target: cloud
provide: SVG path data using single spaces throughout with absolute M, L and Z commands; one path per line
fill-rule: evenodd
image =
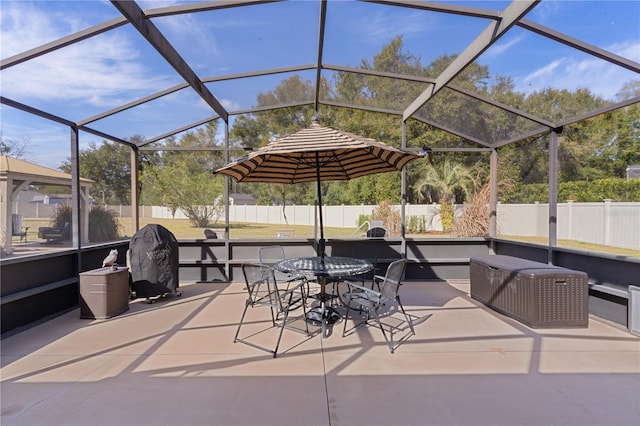
M 567 56 L 552 61 L 521 78 L 516 80 L 517 89 L 526 93 L 537 91 L 547 88 L 574 90 L 581 88 L 587 88 L 594 94 L 607 99 L 613 99 L 624 83 L 638 77 L 635 73 L 594 57 L 577 55 Z M 634 42 L 621 42 L 606 49 L 626 58 L 638 61 L 640 56 L 640 43 Z
M 178 81 L 176 76 L 164 76 L 155 72 L 140 60 L 140 52 L 124 31 L 115 30 L 74 44 L 2 71 L 3 95 L 18 100 L 73 101 L 101 108 L 109 108 L 168 86 Z M 2 14 L 2 48 L 9 56 L 57 39 L 87 25 L 80 25 L 77 20 L 62 21 L 40 9 L 18 3 Z
M 524 35 L 520 35 L 506 42 L 501 43 L 499 42 L 494 44 L 483 56 L 489 59 L 495 58 L 501 55 L 515 46 L 525 39 Z
M 208 28 L 210 20 L 203 20 L 202 13 L 198 14 L 181 14 L 164 17 L 154 18 L 153 22 L 163 34 L 168 39 L 177 47 L 181 45 L 190 52 L 200 52 L 206 51 L 209 56 L 218 56 L 220 52 L 217 46 L 217 41 L 214 35 Z M 173 6 L 181 3 L 169 1 L 144 0 L 138 3 L 144 10 Z M 193 56 L 197 58 L 198 53 Z M 197 64 L 193 67 L 198 68 Z M 184 30 L 188 27 L 188 31 Z
M 386 42 L 400 35 L 406 38 L 408 38 L 416 34 L 424 35 L 427 28 L 434 27 L 435 23 L 433 19 L 424 13 L 414 12 L 406 14 L 388 13 L 379 12 L 374 14 L 368 14 L 348 23 L 355 28 L 359 28 L 361 36 L 367 41 L 377 43 Z
M 552 79 L 557 72 L 559 67 L 561 67 L 562 63 L 565 62 L 565 59 L 560 59 L 552 62 L 534 71 L 525 77 L 523 79 L 523 83 L 531 85 L 537 81 L 543 80 L 547 80 Z
M 2 126 L 1 131 L 4 137 L 26 142 L 25 160 L 55 169 L 57 169 L 63 161 L 70 157 L 70 133 L 68 128 L 59 124 L 22 113 L 4 106 L 0 111 L 2 118 Z
M 3 2 L 1 10 L 0 32 L 2 52 L 2 57 L 6 58 L 59 38 L 63 35 L 61 31 L 54 27 L 49 16 L 41 10 L 36 8 L 32 5 L 19 2 Z
M 240 110 L 241 107 L 239 103 L 235 101 L 228 99 L 221 99 L 220 102 L 224 108 L 228 111 L 235 111 Z
M 538 4 L 531 13 L 531 18 L 537 20 L 542 23 L 548 22 L 548 21 L 557 17 L 561 12 L 563 8 L 562 2 L 560 1 L 547 0 Z
M 640 63 L 640 42 L 636 41 L 627 41 L 625 42 L 621 42 L 611 45 L 606 49 L 616 54 Z

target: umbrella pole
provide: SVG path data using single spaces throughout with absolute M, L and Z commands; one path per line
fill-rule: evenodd
M 325 254 L 325 244 L 323 224 L 322 202 L 321 191 L 320 166 L 319 161 L 319 154 L 316 150 L 315 157 L 316 155 L 316 166 L 317 188 L 318 202 L 319 216 L 320 236 L 318 248 L 319 256 L 324 260 Z

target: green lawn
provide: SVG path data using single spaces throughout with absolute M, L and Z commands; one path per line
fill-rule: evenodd
M 313 238 L 313 226 L 292 225 L 294 226 L 245 223 L 235 223 L 230 225 L 230 237 L 239 239 L 264 238 L 274 238 L 279 230 L 293 230 L 295 238 Z M 178 238 L 204 238 L 204 228 L 198 228 L 193 226 L 188 219 L 172 219 L 140 218 L 140 227 L 150 223 L 156 223 L 166 227 Z M 559 240 L 557 246 L 580 250 L 626 256 L 640 257 L 640 250 L 636 250 L 616 247 L 592 244 L 577 241 Z M 355 238 L 363 236 L 360 230 L 354 235 L 355 228 L 343 228 L 325 227 L 325 238 Z M 33 241 L 37 239 L 38 226 L 49 226 L 48 220 L 44 219 L 37 220 L 25 218 L 24 226 L 29 226 L 28 235 L 28 240 Z M 500 238 L 537 244 L 546 245 L 548 240 L 543 237 L 500 236 Z M 122 231 L 124 236 L 133 236 L 132 221 L 128 218 L 121 218 Z M 418 238 L 422 237 L 437 238 L 448 237 L 448 234 L 436 233 L 427 234 L 412 234 L 407 237 Z M 223 234 L 222 225 L 211 226 L 210 228 Z
M 561 247 L 592 252 L 598 252 L 618 255 L 627 256 L 640 257 L 640 250 L 629 249 L 595 244 L 570 240 L 558 240 L 557 245 Z M 499 238 L 538 244 L 544 245 L 548 245 L 548 239 L 543 237 L 508 236 L 499 236 Z

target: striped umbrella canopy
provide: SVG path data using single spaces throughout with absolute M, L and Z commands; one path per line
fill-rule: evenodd
M 346 180 L 372 174 L 400 170 L 409 162 L 419 156 L 375 140 L 336 130 L 313 122 L 310 126 L 285 137 L 278 139 L 238 160 L 218 169 L 216 173 L 225 174 L 240 182 L 296 183 L 318 181 L 318 175 L 321 181 Z
M 319 252 L 324 256 L 324 238 L 320 188 L 320 181 L 347 180 L 367 175 L 393 171 L 400 171 L 405 165 L 420 156 L 388 145 L 376 140 L 340 131 L 321 125 L 314 121 L 310 126 L 285 137 L 280 138 L 219 169 L 214 173 L 227 175 L 239 182 L 285 183 L 289 184 L 316 181 L 318 188 L 318 202 L 321 238 Z

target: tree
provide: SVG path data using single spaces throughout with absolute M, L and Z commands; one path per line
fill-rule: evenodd
M 193 160 L 193 155 L 187 155 L 181 160 L 175 159 L 172 163 L 159 167 L 153 167 L 145 171 L 143 178 L 146 190 L 161 194 L 162 205 L 168 207 L 174 212 L 180 209 L 190 220 L 194 226 L 204 228 L 217 221 L 222 213 L 224 204 L 221 198 L 224 188 L 222 178 L 212 176 L 210 170 L 202 168 L 198 172 L 192 164 Z
M 475 143 L 427 124 L 432 122 L 488 143 L 507 141 L 522 133 L 540 131 L 541 124 L 445 87 L 405 123 L 406 146 L 427 148 L 478 147 Z M 627 165 L 640 163 L 640 105 L 631 106 L 566 126 L 559 136 L 559 181 L 589 180 L 623 175 Z M 501 75 L 492 76 L 488 66 L 472 63 L 452 80 L 453 85 L 555 123 L 611 104 L 584 88 L 572 91 L 547 88 L 528 94 L 516 91 L 513 78 Z M 321 99 L 363 107 L 404 110 L 408 104 L 428 87 L 428 83 L 335 70 L 331 82 L 322 80 Z M 516 184 L 501 189 L 502 193 L 517 197 L 519 186 L 549 181 L 549 133 L 500 147 L 500 173 Z M 233 145 L 257 147 L 308 125 L 315 112 L 311 107 L 291 107 L 238 118 L 231 132 Z M 320 120 L 323 124 L 399 147 L 402 140 L 401 119 L 396 115 L 350 108 L 326 107 Z M 376 204 L 388 199 L 400 199 L 400 181 L 397 174 L 381 174 L 344 182 L 322 182 L 324 204 Z M 403 37 L 390 40 L 372 60 L 363 59 L 360 64 L 361 69 L 428 77 L 436 77 L 456 59 L 456 55 L 444 55 L 423 66 L 419 57 L 403 50 Z M 283 81 L 275 90 L 257 96 L 259 106 L 285 105 L 315 97 L 313 84 L 295 76 Z M 289 187 L 261 184 L 244 184 L 243 188 L 259 195 L 259 202 L 273 204 L 301 203 L 312 198 L 314 185 Z M 408 164 L 406 175 L 408 187 L 414 188 L 424 181 L 428 168 L 422 160 Z M 455 159 L 466 167 L 488 174 L 487 156 L 465 155 Z M 640 94 L 640 80 L 633 80 L 622 85 L 617 95 L 618 102 Z M 415 190 L 407 195 L 410 202 L 419 202 L 425 194 Z M 460 200 L 467 195 L 459 188 L 453 193 Z
M 79 152 L 79 166 L 80 176 L 93 180 L 91 191 L 94 199 L 109 204 L 129 205 L 131 201 L 131 148 L 123 144 L 104 141 L 99 145 L 93 142 L 89 144 L 89 148 Z M 71 173 L 71 160 L 67 159 L 58 167 L 64 172 Z M 135 136 L 130 140 L 137 141 L 142 137 Z
M 424 199 L 428 201 L 439 201 L 441 206 L 441 221 L 445 232 L 449 232 L 453 226 L 454 216 L 453 204 L 456 198 L 456 191 L 461 191 L 467 199 L 474 192 L 476 183 L 474 172 L 469 168 L 460 163 L 445 159 L 443 163 L 438 165 L 431 165 L 426 168 L 423 178 L 415 184 L 414 189 Z
M 7 138 L 3 136 L 2 131 L 0 131 L 0 155 L 2 155 L 14 158 L 21 159 L 25 157 L 27 153 L 27 148 L 29 141 L 25 138 L 18 140 Z
M 164 144 L 168 148 L 175 148 L 175 150 L 166 150 L 161 156 L 145 166 L 141 174 L 141 179 L 143 186 L 143 192 L 147 198 L 157 200 L 160 204 L 169 208 L 175 213 L 180 208 L 196 227 L 205 227 L 218 220 L 223 211 L 224 204 L 222 197 L 224 190 L 224 182 L 222 177 L 213 176 L 212 171 L 224 164 L 220 151 L 206 149 L 216 147 L 217 122 L 211 122 L 194 132 L 188 132 L 177 141 L 173 137 Z
M 248 147 L 255 148 L 264 146 L 276 138 L 290 134 L 309 125 L 315 114 L 312 107 L 295 107 L 272 110 L 240 117 L 236 119 L 230 133 L 230 140 L 232 144 L 241 147 Z M 257 108 L 282 105 L 311 100 L 315 95 L 315 88 L 311 81 L 304 81 L 297 74 L 279 83 L 275 90 L 258 94 L 257 99 Z
M 586 175 L 582 180 L 592 180 L 599 178 L 608 178 L 615 177 L 624 178 L 626 174 L 626 169 L 629 165 L 640 164 L 640 106 L 636 104 L 594 118 L 578 124 L 589 127 L 589 137 L 597 140 L 597 145 L 593 151 L 583 158 L 582 164 L 592 169 L 597 169 L 601 173 L 591 175 L 591 179 Z
M 631 80 L 628 82 L 624 83 L 620 90 L 616 94 L 616 101 L 622 101 L 636 96 L 640 96 L 640 79 L 636 80 Z
M 311 124 L 315 112 L 311 106 L 283 108 L 240 117 L 236 119 L 230 133 L 230 141 L 232 145 L 245 148 L 259 148 L 280 137 L 286 136 Z M 303 184 L 290 185 L 286 184 L 242 183 L 242 190 L 256 195 L 258 203 L 264 205 L 281 205 L 286 219 L 286 206 L 292 204 L 313 204 L 315 185 Z M 289 104 L 313 99 L 315 95 L 315 88 L 311 81 L 302 80 L 297 74 L 283 81 L 275 90 L 258 94 L 257 99 L 257 107 L 264 107 Z M 323 87 L 327 86 L 326 81 Z

